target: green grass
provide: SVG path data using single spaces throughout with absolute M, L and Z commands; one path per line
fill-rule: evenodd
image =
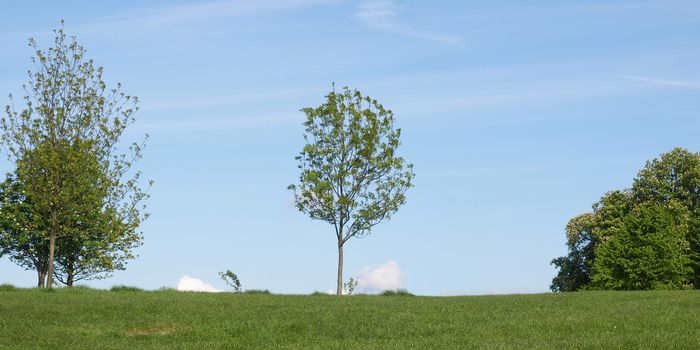
M 238 349 L 264 348 L 293 349 L 437 349 L 453 348 L 534 349 L 540 348 L 639 349 L 700 349 L 700 291 L 610 292 L 587 292 L 564 294 L 452 297 L 351 296 L 347 297 L 227 293 L 213 294 L 130 290 L 126 293 L 85 289 L 58 289 L 50 292 L 34 289 L 16 289 L 3 286 L 0 290 L 0 348 L 133 349 L 145 348 Z
M 243 293 L 248 294 L 272 294 L 269 290 L 251 289 L 243 291 Z

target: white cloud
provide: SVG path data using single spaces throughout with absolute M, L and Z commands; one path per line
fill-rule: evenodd
M 630 75 L 628 76 L 624 76 L 625 79 L 632 80 L 657 85 L 667 86 L 674 87 L 690 89 L 700 89 L 700 83 L 687 81 L 668 79 L 652 77 L 641 76 L 635 75 Z
M 365 2 L 358 6 L 354 16 L 371 27 L 385 31 L 394 33 L 449 45 L 462 45 L 462 38 L 456 36 L 434 33 L 415 29 L 401 22 L 396 18 L 400 8 L 391 0 L 374 0 Z
M 382 264 L 374 266 L 363 267 L 358 274 L 358 283 L 357 287 L 363 291 L 368 292 L 380 292 L 386 290 L 396 290 L 404 287 L 403 280 L 403 275 L 397 262 L 390 260 Z
M 181 279 L 178 282 L 176 287 L 177 291 L 183 291 L 206 292 L 220 292 L 222 291 L 211 285 L 206 283 L 199 279 L 187 276 L 188 275 L 183 275 Z

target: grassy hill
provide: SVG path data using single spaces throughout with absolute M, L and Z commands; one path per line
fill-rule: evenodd
M 110 348 L 117 349 L 140 348 L 247 349 L 258 348 L 301 349 L 376 349 L 515 348 L 532 349 L 589 348 L 594 349 L 627 348 L 649 348 L 700 349 L 700 291 L 609 292 L 586 292 L 563 294 L 447 297 L 355 296 L 340 298 L 322 295 L 209 294 L 168 291 L 101 291 L 82 288 L 50 290 L 0 288 L 0 348 L 66 348 L 77 349 Z

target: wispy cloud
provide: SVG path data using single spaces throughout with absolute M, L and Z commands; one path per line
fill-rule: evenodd
M 657 85 L 672 87 L 691 89 L 700 89 L 700 83 L 698 82 L 684 81 L 682 80 L 668 79 L 652 77 L 633 75 L 629 75 L 627 76 L 623 76 L 623 78 L 636 81 Z
M 246 117 L 238 117 L 215 119 L 199 119 L 179 120 L 156 122 L 148 122 L 135 124 L 139 129 L 148 132 L 160 131 L 165 132 L 192 132 L 227 131 L 253 128 L 260 127 L 270 127 L 290 125 L 300 125 L 303 120 L 302 115 L 291 113 L 289 115 Z
M 324 92 L 324 87 L 313 85 L 284 89 L 256 90 L 251 88 L 245 89 L 223 91 L 221 90 L 205 90 L 198 93 L 188 91 L 186 95 L 182 95 L 168 92 L 170 96 L 160 97 L 156 96 L 152 97 L 151 101 L 144 102 L 140 109 L 143 110 L 163 110 L 228 105 L 240 105 L 246 103 L 276 101 L 298 100 L 303 97 L 316 95 Z
M 401 8 L 391 0 L 375 0 L 363 3 L 358 6 L 354 16 L 366 24 L 372 27 L 389 32 L 444 44 L 451 45 L 461 45 L 463 42 L 461 37 L 437 33 L 415 29 L 408 25 L 402 22 L 397 18 Z
M 333 3 L 343 0 L 267 0 L 263 1 L 255 0 L 223 0 L 221 1 L 197 2 L 158 7 L 140 8 L 104 18 L 101 20 L 91 24 L 86 29 L 98 28 L 122 30 L 132 30 L 146 28 L 150 29 L 179 24 L 185 22 L 205 21 L 214 19 L 255 13 L 293 9 L 314 5 Z

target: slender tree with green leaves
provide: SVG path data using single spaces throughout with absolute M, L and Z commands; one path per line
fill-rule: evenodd
M 45 239 L 48 243 L 46 286 L 52 287 L 55 272 L 54 267 L 57 256 L 67 257 L 68 249 L 56 254 L 57 240 L 88 247 L 98 248 L 90 259 L 80 256 L 74 257 L 91 268 L 93 263 L 109 258 L 116 251 L 124 252 L 121 256 L 132 257 L 130 250 L 141 243 L 142 236 L 137 227 L 146 217 L 144 201 L 149 197 L 140 184 L 141 173 L 133 169 L 134 162 L 141 158 L 144 142 L 130 144 L 128 153 L 120 153 L 119 142 L 125 129 L 134 122 L 134 114 L 137 110 L 137 98 L 123 93 L 119 84 L 110 89 L 102 79 L 103 69 L 85 57 L 85 49 L 77 43 L 75 37 L 67 37 L 62 26 L 55 31 L 54 45 L 47 50 L 41 50 L 35 40 L 30 39 L 30 46 L 34 51 L 34 69 L 29 71 L 29 83 L 25 85 L 24 108 L 17 112 L 12 95 L 5 116 L 0 119 L 0 139 L 7 152 L 8 157 L 16 163 L 18 180 L 24 188 L 24 195 L 31 200 L 31 211 L 46 226 L 32 233 Z M 105 268 L 119 268 L 122 264 L 100 263 Z M 112 243 L 104 244 L 105 237 L 109 237 Z M 85 250 L 72 249 L 77 253 Z
M 301 109 L 306 115 L 304 139 L 306 143 L 298 157 L 300 173 L 298 185 L 290 185 L 289 189 L 294 191 L 296 207 L 313 219 L 325 221 L 333 225 L 337 241 L 338 259 L 337 282 L 337 295 L 343 295 L 343 246 L 352 237 L 362 237 L 371 233 L 373 227 L 389 219 L 406 200 L 405 192 L 411 187 L 414 176 L 413 166 L 396 153 L 400 143 L 401 129 L 394 127 L 394 114 L 375 100 L 345 86 L 341 92 L 331 91 L 326 97 L 326 101 L 318 107 Z

